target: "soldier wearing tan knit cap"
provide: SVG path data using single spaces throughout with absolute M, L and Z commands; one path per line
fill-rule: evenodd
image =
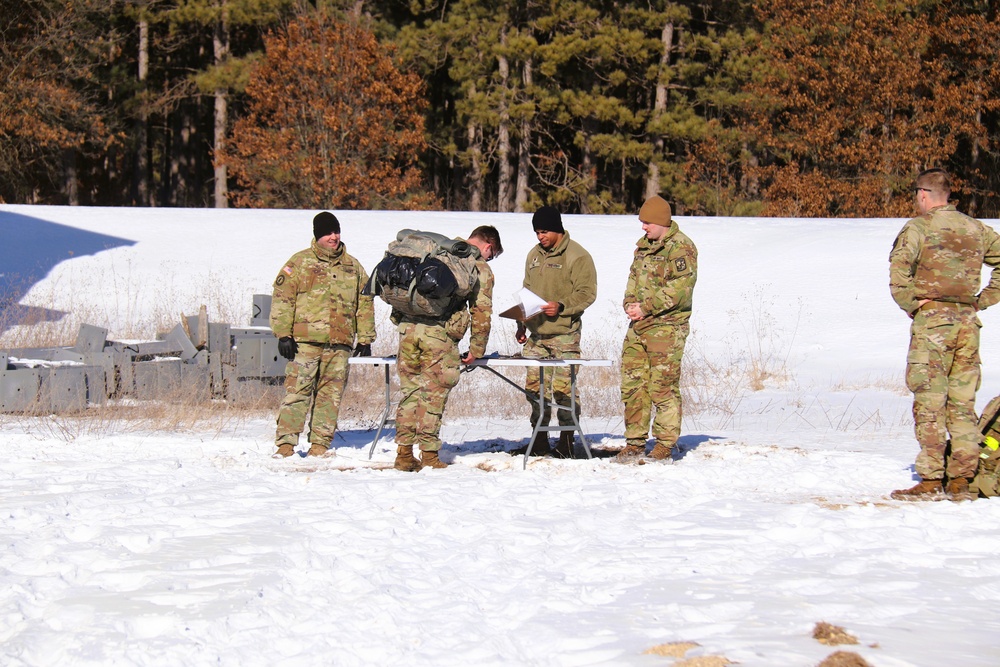
M 657 460 L 669 459 L 680 434 L 682 411 L 680 388 L 681 361 L 689 327 L 694 288 L 697 276 L 697 248 L 672 219 L 670 205 L 661 197 L 653 196 L 642 205 L 638 217 L 645 235 L 637 241 L 622 306 L 630 322 L 623 345 L 621 371 L 621 395 L 624 406 L 626 447 L 616 457 L 623 462 L 644 455 L 651 424 L 655 444 L 650 456 Z

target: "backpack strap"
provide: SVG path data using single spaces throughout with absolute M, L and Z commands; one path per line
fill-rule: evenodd
M 441 234 L 434 232 L 428 232 L 410 229 L 402 229 L 397 234 L 396 241 L 401 241 L 409 235 L 419 235 L 432 241 L 443 251 L 461 258 L 471 257 L 478 259 L 480 255 L 478 248 L 467 242 L 462 240 L 449 238 Z

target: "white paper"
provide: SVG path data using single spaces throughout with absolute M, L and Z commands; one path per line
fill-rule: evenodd
M 518 301 L 524 313 L 525 320 L 541 312 L 542 308 L 548 302 L 526 288 L 523 288 L 513 295 Z

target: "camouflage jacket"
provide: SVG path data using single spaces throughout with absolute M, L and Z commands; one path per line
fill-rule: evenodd
M 390 320 L 403 328 L 408 323 L 429 324 L 442 326 L 453 341 L 460 341 L 471 327 L 469 352 L 473 357 L 484 357 L 491 329 L 492 317 L 492 295 L 494 284 L 494 275 L 487 263 L 477 251 L 473 256 L 462 261 L 475 261 L 478 272 L 478 282 L 466 299 L 459 303 L 451 315 L 442 321 L 435 321 L 424 318 L 408 316 L 393 308 Z
M 896 237 L 890 256 L 890 288 L 893 299 L 906 312 L 911 315 L 918 309 L 918 301 L 926 300 L 972 304 L 982 310 L 1000 301 L 1000 243 L 1000 236 L 993 229 L 977 220 L 958 212 L 952 204 L 934 208 L 925 214 L 907 222 Z M 980 293 L 981 273 L 984 264 L 994 267 L 989 284 Z
M 529 252 L 526 259 L 523 286 L 545 300 L 561 303 L 564 310 L 555 316 L 537 315 L 526 321 L 526 328 L 534 334 L 546 336 L 573 333 L 580 331 L 582 314 L 596 300 L 597 286 L 597 272 L 591 255 L 579 244 L 571 239 L 566 231 L 562 239 L 554 248 L 547 250 L 537 243 Z
M 671 221 L 667 232 L 660 241 L 653 242 L 643 236 L 637 242 L 623 300 L 623 308 L 630 303 L 638 303 L 647 317 L 630 324 L 638 334 L 657 324 L 684 324 L 690 319 L 693 299 L 693 293 L 697 277 L 697 250 L 694 244 L 679 228 L 675 221 Z
M 297 253 L 289 259 L 279 273 L 274 283 L 270 321 L 273 332 L 279 338 L 289 336 L 300 342 L 353 345 L 356 337 L 359 344 L 369 344 L 375 340 L 373 297 L 360 294 L 368 276 L 359 261 L 348 254 L 343 243 L 334 251 L 319 246 L 314 239 L 310 248 Z

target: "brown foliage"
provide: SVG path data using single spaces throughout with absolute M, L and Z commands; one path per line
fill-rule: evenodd
M 5 3 L 0 18 L 0 184 L 0 202 L 6 197 L 18 201 L 31 201 L 33 194 L 45 186 L 59 188 L 65 151 L 84 150 L 86 144 L 98 149 L 111 139 L 101 110 L 96 103 L 94 72 L 100 63 L 101 38 L 89 16 L 103 8 L 105 3 L 95 0 L 67 3 L 50 0 L 12 0 Z
M 761 45 L 769 65 L 748 87 L 754 101 L 745 127 L 762 159 L 753 176 L 761 181 L 767 214 L 795 216 L 903 216 L 913 211 L 909 188 L 914 174 L 927 167 L 945 165 L 958 148 L 962 130 L 974 122 L 975 110 L 965 96 L 946 86 L 946 63 L 925 57 L 935 30 L 928 15 L 910 13 L 902 5 L 835 0 L 819 5 L 809 0 L 777 0 L 756 5 L 760 19 L 770 27 Z
M 219 156 L 229 167 L 239 186 L 231 195 L 236 206 L 265 207 L 378 209 L 387 208 L 427 209 L 438 206 L 433 196 L 422 192 L 417 159 L 426 148 L 423 113 L 428 104 L 422 97 L 422 82 L 417 75 L 401 73 L 387 54 L 388 50 L 369 31 L 322 16 L 299 17 L 285 29 L 269 35 L 265 41 L 266 55 L 252 74 L 247 89 L 249 113 L 235 124 L 226 154 Z

